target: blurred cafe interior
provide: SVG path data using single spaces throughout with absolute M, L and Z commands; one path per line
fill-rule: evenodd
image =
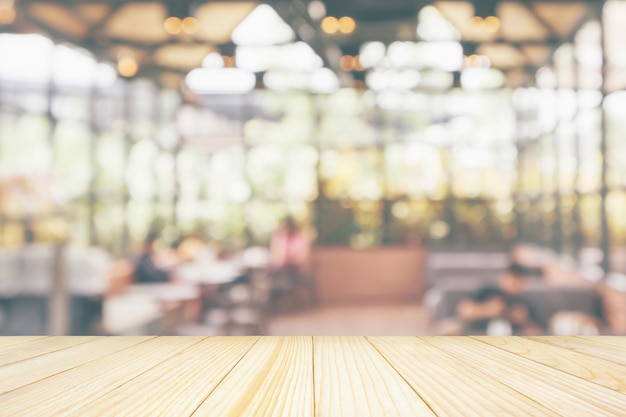
M 626 335 L 626 3 L 622 0 L 289 0 L 251 1 L 169 0 L 0 0 L 0 335 L 406 335 L 467 334 Z

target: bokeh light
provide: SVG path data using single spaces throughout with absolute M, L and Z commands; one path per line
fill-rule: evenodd
M 190 35 L 194 34 L 198 32 L 200 26 L 199 22 L 196 18 L 192 17 L 186 17 L 182 22 L 182 29 L 186 34 L 190 34 Z
M 167 33 L 172 34 L 177 34 L 181 33 L 182 29 L 182 22 L 180 18 L 176 17 L 168 17 L 164 22 L 164 28 Z
M 324 18 L 321 23 L 321 27 L 324 32 L 328 34 L 334 34 L 338 32 L 340 28 L 340 24 L 337 18 L 331 16 L 327 16 L 329 17 Z
M 339 26 L 339 31 L 344 34 L 349 34 L 353 33 L 356 29 L 357 25 L 355 20 L 354 19 L 350 17 L 344 16 L 338 20 Z

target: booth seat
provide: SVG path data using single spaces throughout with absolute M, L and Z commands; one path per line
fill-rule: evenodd
M 565 311 L 572 312 L 580 312 L 603 321 L 603 307 L 601 294 L 596 287 L 589 285 L 555 285 L 539 280 L 533 280 L 521 296 L 528 304 L 534 313 L 536 322 L 547 331 L 551 320 L 557 313 Z M 481 287 L 474 282 L 461 281 L 451 285 L 438 286 L 430 289 L 425 297 L 425 302 L 431 312 L 434 321 L 455 317 L 457 307 L 460 301 L 470 296 L 475 291 Z

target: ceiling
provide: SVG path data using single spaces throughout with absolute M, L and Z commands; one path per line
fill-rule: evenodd
M 600 1 L 534 0 L 502 1 L 497 9 L 502 28 L 496 33 L 479 32 L 472 23 L 473 9 L 471 2 L 444 0 L 430 2 L 422 0 L 324 0 L 327 16 L 351 16 L 357 21 L 356 31 L 349 35 L 326 35 L 307 13 L 307 0 L 267 0 L 296 33 L 302 33 L 302 26 L 312 27 L 307 40 L 330 67 L 348 79 L 355 74 L 346 74 L 339 68 L 339 58 L 345 54 L 356 55 L 364 41 L 380 41 L 387 44 L 397 40 L 417 41 L 416 29 L 418 12 L 424 5 L 431 4 L 454 25 L 461 35 L 461 41 L 467 54 L 475 53 L 488 56 L 494 67 L 501 69 L 507 73 L 509 84 L 520 84 L 537 68 L 547 63 L 556 47 L 564 42 L 571 41 L 576 31 L 593 16 Z M 165 2 L 146 0 L 16 0 L 18 16 L 14 24 L 0 30 L 23 33 L 42 32 L 58 41 L 71 43 L 88 49 L 101 59 L 115 61 L 122 50 L 132 52 L 139 61 L 140 75 L 155 78 L 167 85 L 179 82 L 186 73 L 201 64 L 202 60 L 209 52 L 216 51 L 229 56 L 235 55 L 230 33 L 260 4 L 254 1 L 213 1 L 199 0 L 193 4 L 200 29 L 193 35 L 170 35 L 165 31 L 163 23 L 167 13 Z

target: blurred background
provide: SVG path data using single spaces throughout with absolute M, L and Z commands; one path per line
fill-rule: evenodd
M 0 335 L 172 334 L 189 335 L 303 334 L 403 335 L 468 333 L 446 325 L 464 321 L 458 306 L 487 286 L 499 286 L 510 264 L 523 267 L 527 285 L 517 297 L 531 315 L 537 334 L 626 334 L 626 106 L 626 1 L 524 0 L 449 1 L 445 0 L 240 1 L 0 0 Z M 495 313 L 496 323 L 480 330 L 489 334 L 518 334 Z

